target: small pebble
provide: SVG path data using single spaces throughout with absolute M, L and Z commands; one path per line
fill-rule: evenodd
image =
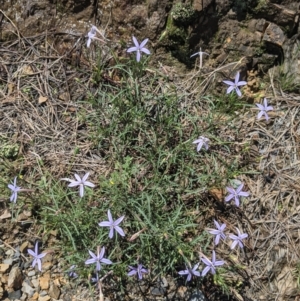
M 29 276 L 27 277 L 32 277 L 36 275 L 36 273 L 33 269 L 32 271 L 29 271 L 27 275 Z

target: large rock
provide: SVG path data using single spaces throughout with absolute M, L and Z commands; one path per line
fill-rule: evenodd
M 277 67 L 279 73 L 280 73 L 280 71 L 284 74 L 286 82 L 289 86 L 290 87 L 286 87 L 288 91 L 289 90 L 295 92 L 300 92 L 300 34 L 297 34 L 283 45 L 283 51 L 284 61 L 282 67 L 283 68 Z
M 18 268 L 20 267 L 13 267 L 10 272 L 9 274 L 8 281 L 8 286 L 9 288 L 20 289 L 22 286 L 23 277 L 20 269 Z

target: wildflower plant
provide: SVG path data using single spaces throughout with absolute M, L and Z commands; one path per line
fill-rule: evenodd
M 248 234 L 246 233 L 241 233 L 241 231 L 237 228 L 236 228 L 238 235 L 230 234 L 229 235 L 229 239 L 230 237 L 233 241 L 231 245 L 231 249 L 234 249 L 237 245 L 241 248 L 243 248 L 244 247 L 243 240 L 248 237 Z
M 137 275 L 138 280 L 142 280 L 144 274 L 150 273 L 149 272 L 142 264 L 138 264 L 137 267 L 129 266 L 127 267 L 131 270 L 127 273 L 128 276 L 132 276 Z
M 123 230 L 119 225 L 123 220 L 125 216 L 122 216 L 118 218 L 118 219 L 114 221 L 111 214 L 110 210 L 109 209 L 107 213 L 108 217 L 108 221 L 104 221 L 99 223 L 98 225 L 101 227 L 109 227 L 110 229 L 109 234 L 109 238 L 113 238 L 114 232 L 114 230 L 122 236 L 125 236 L 125 234 Z
M 100 271 L 101 269 L 101 263 L 110 264 L 112 264 L 111 260 L 104 258 L 105 248 L 106 247 L 102 247 L 100 251 L 100 247 L 98 247 L 97 250 L 97 255 L 92 252 L 93 251 L 88 250 L 88 251 L 91 256 L 91 258 L 85 261 L 86 266 L 87 265 L 96 263 L 96 271 Z
M 97 27 L 93 25 L 88 33 L 87 37 L 88 37 L 87 43 L 87 47 L 89 48 L 91 44 L 91 43 L 93 40 L 97 40 L 103 42 L 105 42 L 105 38 L 101 31 L 100 30 L 99 31 Z M 97 32 L 102 38 L 102 39 L 98 37 L 96 37 Z
M 234 82 L 227 80 L 222 81 L 229 86 L 226 93 L 228 94 L 232 92 L 234 90 L 240 98 L 242 95 L 242 94 L 239 88 L 239 86 L 242 86 L 247 84 L 247 82 L 245 81 L 241 81 L 239 80 L 240 76 L 240 74 L 241 73 L 237 72 Z
M 141 280 L 150 269 L 152 275 L 167 274 L 175 271 L 182 259 L 181 249 L 185 258 L 192 258 L 196 248 L 201 245 L 205 251 L 210 241 L 210 236 L 197 222 L 202 213 L 189 214 L 193 208 L 188 204 L 190 200 L 199 200 L 202 191 L 207 191 L 213 181 L 219 183 L 224 180 L 224 174 L 220 174 L 220 170 L 227 170 L 214 152 L 204 153 L 208 161 L 203 161 L 203 156 L 199 156 L 195 150 L 209 149 L 209 139 L 203 136 L 194 141 L 195 149 L 189 137 L 196 137 L 199 132 L 199 122 L 208 126 L 206 131 L 207 135 L 214 135 L 213 125 L 216 120 L 204 114 L 195 116 L 192 109 L 193 104 L 182 105 L 182 100 L 173 89 L 157 94 L 157 84 L 162 81 L 162 77 L 151 74 L 151 80 L 140 77 L 136 80 L 133 69 L 121 64 L 109 68 L 109 74 L 117 74 L 122 80 L 122 86 L 100 83 L 97 91 L 90 99 L 86 100 L 88 106 L 93 108 L 88 112 L 78 112 L 80 120 L 89 126 L 88 138 L 95 148 L 101 150 L 104 162 L 112 167 L 105 173 L 98 173 L 99 186 L 92 190 L 93 197 L 80 202 L 72 202 L 68 196 L 68 190 L 54 181 L 45 183 L 39 189 L 45 192 L 41 208 L 44 228 L 59 229 L 65 244 L 63 248 L 69 254 L 79 253 L 82 260 L 88 266 L 96 266 L 100 278 L 103 264 L 119 263 L 108 267 L 119 277 L 134 276 Z M 87 173 L 82 179 L 78 174 L 74 179 L 64 178 L 70 187 L 79 187 L 80 196 L 84 195 L 85 186 L 93 187 L 86 184 L 88 178 Z M 137 46 L 135 42 L 136 59 L 147 53 L 142 50 L 148 41 L 144 41 Z M 91 251 L 99 244 L 105 245 L 110 252 L 109 259 L 105 258 L 105 249 L 97 250 L 96 254 Z M 230 174 L 235 172 L 234 160 L 229 156 L 226 167 L 230 166 Z M 143 253 L 143 265 L 132 266 L 130 264 Z M 194 266 L 189 273 L 198 278 L 202 273 Z M 70 255 L 70 262 L 79 264 L 79 255 Z M 130 239 L 110 239 L 117 235 L 124 235 Z M 124 216 L 126 216 L 126 232 L 123 226 Z M 100 232 L 98 226 L 110 228 Z M 90 258 L 86 259 L 86 250 L 89 250 Z M 223 235 L 219 234 L 219 240 L 223 239 Z M 102 219 L 107 214 L 107 221 Z M 188 278 L 190 274 L 182 274 Z
M 269 117 L 267 113 L 268 111 L 272 111 L 273 109 L 273 107 L 268 105 L 268 102 L 266 98 L 264 98 L 263 105 L 259 104 L 256 104 L 256 105 L 260 111 L 257 116 L 257 119 L 260 119 L 263 115 L 265 118 L 267 122 L 269 119 Z
M 209 147 L 208 142 L 211 141 L 207 138 L 203 136 L 200 136 L 199 138 L 193 141 L 193 144 L 197 144 L 197 152 L 198 152 L 202 149 L 203 145 L 207 151 Z
M 149 39 L 147 38 L 143 40 L 139 45 L 139 43 L 135 37 L 133 35 L 132 39 L 134 43 L 135 46 L 131 47 L 128 49 L 127 50 L 128 53 L 135 52 L 136 52 L 136 61 L 139 62 L 140 62 L 142 52 L 148 55 L 150 55 L 150 52 L 145 46 L 147 43 Z
M 12 193 L 10 197 L 10 201 L 14 203 L 16 203 L 18 195 L 19 194 L 17 193 L 21 191 L 21 187 L 17 186 L 16 180 L 17 182 L 17 177 L 15 177 L 14 180 L 13 184 L 8 184 L 8 188 L 10 189 Z
M 202 69 L 203 63 L 203 55 L 209 55 L 208 53 L 204 52 L 203 53 L 200 46 L 200 51 L 191 55 L 190 57 L 195 57 L 193 56 L 199 55 L 199 69 Z
M 63 178 L 60 180 L 64 180 L 69 182 L 71 183 L 67 186 L 70 187 L 74 187 L 79 186 L 79 194 L 81 198 L 84 196 L 84 186 L 87 186 L 93 188 L 95 187 L 95 184 L 91 183 L 92 182 L 87 181 L 88 175 L 89 177 L 89 172 L 82 177 L 81 179 L 79 175 L 75 173 L 74 177 L 75 175 L 76 180 L 74 180 L 67 178 Z
M 187 279 L 186 280 L 187 282 L 191 281 L 191 280 L 193 276 L 198 277 L 202 276 L 201 275 L 199 271 L 198 270 L 200 263 L 198 263 L 194 265 L 193 268 L 187 266 L 185 270 L 182 270 L 177 273 L 180 275 L 187 275 Z
M 237 187 L 239 188 L 235 189 L 232 187 L 226 187 L 226 189 L 229 193 L 230 194 L 226 196 L 225 201 L 225 202 L 229 202 L 230 200 L 234 199 L 236 206 L 239 207 L 240 203 L 240 197 L 248 197 L 250 194 L 248 192 L 242 191 L 244 184 L 242 183 Z
M 34 266 L 38 265 L 38 270 L 41 271 L 42 271 L 42 266 L 41 259 L 47 255 L 47 253 L 43 253 L 39 254 L 38 249 L 38 242 L 36 242 L 34 251 L 30 249 L 28 249 L 28 253 L 34 258 L 32 263 L 32 267 L 36 267 Z
M 216 260 L 216 254 L 214 250 L 212 252 L 212 259 L 210 260 L 207 258 L 201 258 L 201 260 L 206 266 L 203 270 L 201 276 L 204 277 L 209 271 L 213 274 L 217 273 L 216 272 L 216 267 L 218 267 L 224 265 L 225 262 L 222 260 Z
M 208 232 L 211 234 L 215 235 L 215 245 L 218 245 L 220 240 L 221 239 L 225 240 L 226 236 L 224 232 L 225 228 L 226 228 L 226 224 L 224 222 L 221 226 L 215 219 L 214 222 L 216 229 L 208 229 Z

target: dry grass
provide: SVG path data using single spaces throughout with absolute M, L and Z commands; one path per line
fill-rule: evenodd
M 84 37 L 77 37 L 51 33 L 46 33 L 32 37 L 21 37 L 13 43 L 7 42 L 2 44 L 0 63 L 0 81 L 1 85 L 0 94 L 1 111 L 0 116 L 0 133 L 2 138 L 9 139 L 10 143 L 19 145 L 19 155 L 25 155 L 23 164 L 28 168 L 37 166 L 37 162 L 42 163 L 52 173 L 60 177 L 73 167 L 81 171 L 88 165 L 90 170 L 101 171 L 104 165 L 98 153 L 87 140 L 88 125 L 81 122 L 79 113 L 83 108 L 79 100 L 85 100 L 95 88 L 91 75 L 91 70 L 93 66 L 91 57 L 83 55 L 85 41 Z M 92 109 L 85 105 L 84 110 L 88 111 Z

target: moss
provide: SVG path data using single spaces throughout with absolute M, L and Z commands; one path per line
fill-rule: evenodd
M 196 16 L 196 12 L 191 5 L 187 4 L 177 3 L 173 9 L 171 13 L 172 19 L 173 19 L 175 24 L 182 25 L 188 25 L 192 23 L 195 20 Z
M 3 143 L 1 140 L 0 153 L 0 157 L 2 157 L 8 159 L 15 159 L 18 154 L 19 150 L 19 146 L 16 144 Z

